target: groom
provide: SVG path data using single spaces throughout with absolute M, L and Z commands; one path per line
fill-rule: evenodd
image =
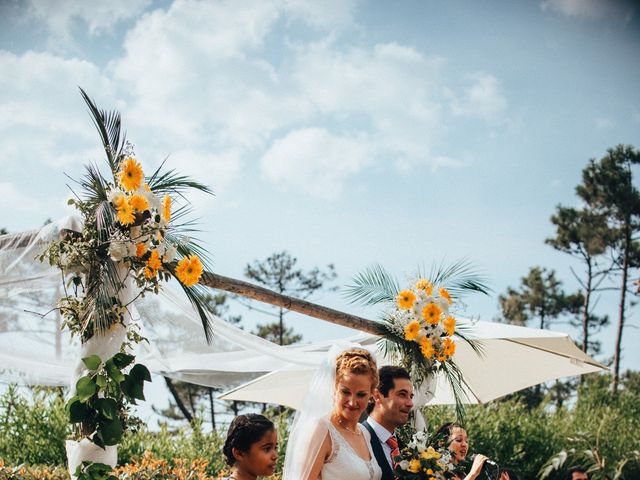
M 394 464 L 392 458 L 399 453 L 398 441 L 394 434 L 395 429 L 405 424 L 408 420 L 410 412 L 413 406 L 413 388 L 409 374 L 404 368 L 396 366 L 384 366 L 379 369 L 379 383 L 373 394 L 373 405 L 368 418 L 362 423 L 371 434 L 371 442 L 373 453 L 382 471 L 382 480 L 394 480 L 393 468 Z

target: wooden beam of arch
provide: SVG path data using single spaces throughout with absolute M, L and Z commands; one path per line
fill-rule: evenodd
M 222 290 L 265 303 L 280 307 L 335 324 L 380 336 L 383 332 L 380 323 L 358 316 L 349 314 L 290 296 L 280 294 L 266 288 L 243 281 L 205 271 L 200 280 L 199 284 L 212 288 Z

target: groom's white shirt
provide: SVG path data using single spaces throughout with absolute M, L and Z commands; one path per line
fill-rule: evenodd
M 384 453 L 390 467 L 392 467 L 391 453 L 391 449 L 386 442 L 394 433 L 390 432 L 384 427 L 377 422 L 370 416 L 366 420 L 371 426 L 379 439 Z

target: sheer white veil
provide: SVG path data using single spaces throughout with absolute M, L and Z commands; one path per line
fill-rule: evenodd
M 296 412 L 290 431 L 283 470 L 283 480 L 307 480 L 312 466 L 318 455 L 323 442 L 328 432 L 327 421 L 333 407 L 335 381 L 336 359 L 340 353 L 356 348 L 366 349 L 375 357 L 375 352 L 372 347 L 367 347 L 357 344 L 344 341 L 336 344 L 331 347 L 313 378 L 305 395 L 301 409 Z

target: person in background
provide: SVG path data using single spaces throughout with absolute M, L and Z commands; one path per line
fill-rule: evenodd
M 255 480 L 260 476 L 269 476 L 274 473 L 278 459 L 277 446 L 277 433 L 273 422 L 262 415 L 256 414 L 246 414 L 235 417 L 229 427 L 223 450 L 227 462 L 234 470 L 226 480 Z
M 588 475 L 586 469 L 585 469 L 581 467 L 572 467 L 568 472 L 566 478 L 568 480 L 589 480 Z
M 439 428 L 436 434 L 436 438 L 441 436 L 447 438 L 448 449 L 452 452 L 452 462 L 457 466 L 461 461 L 465 459 L 468 453 L 468 437 L 465 429 L 460 424 L 454 423 L 446 423 Z M 468 474 L 461 473 L 457 473 L 455 477 L 458 480 L 473 480 L 479 477 L 484 465 L 488 458 L 480 453 L 474 456 L 472 465 Z

